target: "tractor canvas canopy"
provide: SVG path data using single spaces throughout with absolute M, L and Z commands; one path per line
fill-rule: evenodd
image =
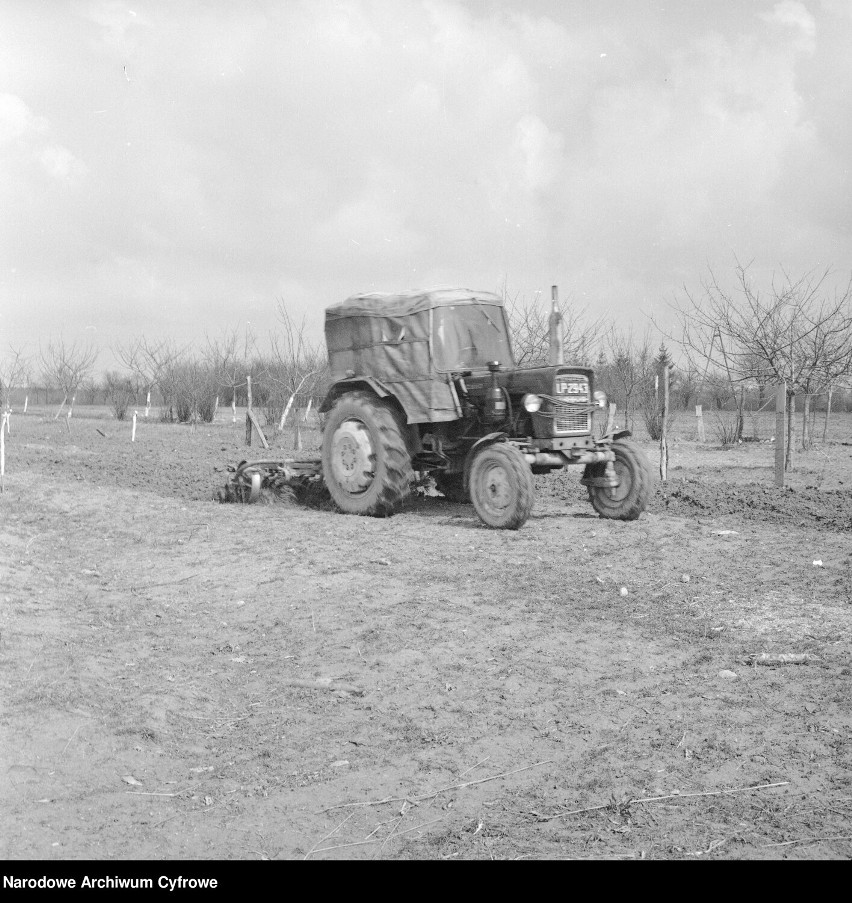
M 494 294 L 463 289 L 436 289 L 393 294 L 359 294 L 326 309 L 325 332 L 332 378 L 335 382 L 347 378 L 367 377 L 377 382 L 401 402 L 410 424 L 457 420 L 461 410 L 450 372 L 485 367 L 490 359 L 511 365 L 511 354 L 502 298 Z

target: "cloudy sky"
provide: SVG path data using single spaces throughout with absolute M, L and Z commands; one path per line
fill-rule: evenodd
M 759 277 L 784 267 L 795 273 L 828 266 L 847 278 L 852 267 L 852 0 L 656 0 L 339 0 L 216 2 L 128 0 L 0 0 L 0 349 L 62 337 L 108 345 L 140 334 L 189 341 L 250 323 L 261 334 L 273 326 L 278 298 L 320 334 L 323 308 L 355 292 L 459 284 L 531 298 L 554 283 L 578 304 L 619 318 L 661 311 L 684 283 L 695 288 L 708 267 L 729 273 L 738 257 Z

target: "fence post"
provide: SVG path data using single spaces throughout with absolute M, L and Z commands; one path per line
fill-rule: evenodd
M 5 477 L 5 430 L 7 414 L 4 412 L 2 420 L 0 423 L 0 493 L 5 491 L 4 483 Z
M 135 442 L 135 439 L 137 424 L 138 411 L 134 411 L 132 421 L 132 425 L 131 442 Z
M 706 442 L 706 438 L 703 419 L 702 405 L 696 405 L 695 412 L 697 420 L 697 433 L 698 441 L 702 443 Z
M 246 445 L 250 446 L 252 442 L 252 427 L 256 431 L 263 447 L 266 449 L 270 448 L 268 442 L 253 411 L 252 406 L 251 377 L 247 375 L 247 398 L 248 408 L 246 418 Z
M 786 381 L 782 381 L 776 388 L 775 406 L 776 410 L 775 443 L 775 485 L 780 488 L 784 488 L 784 482 L 786 455 L 786 418 L 787 398 Z
M 247 375 L 246 379 L 247 385 L 247 403 L 246 426 L 246 445 L 251 447 L 252 441 L 252 417 L 251 419 L 252 402 L 251 376 Z
M 669 381 L 670 367 L 664 360 L 662 370 L 662 397 L 661 420 L 660 447 L 660 475 L 663 482 L 667 482 L 668 449 L 667 436 L 667 428 L 669 400 Z

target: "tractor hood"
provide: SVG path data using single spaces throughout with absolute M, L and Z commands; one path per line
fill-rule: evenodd
M 513 398 L 529 393 L 544 395 L 551 395 L 554 391 L 555 382 L 557 374 L 582 374 L 588 378 L 591 390 L 594 391 L 593 380 L 594 371 L 590 368 L 576 366 L 561 365 L 511 369 L 507 368 L 497 373 L 497 382 L 507 390 Z M 467 377 L 466 382 L 471 389 L 491 385 L 491 375 L 487 371 L 477 370 Z

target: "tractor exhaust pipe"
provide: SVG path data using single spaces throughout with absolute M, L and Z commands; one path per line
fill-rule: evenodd
M 558 301 L 558 286 L 553 285 L 551 289 L 552 303 L 549 321 L 549 359 L 551 365 L 564 365 L 563 320 Z

